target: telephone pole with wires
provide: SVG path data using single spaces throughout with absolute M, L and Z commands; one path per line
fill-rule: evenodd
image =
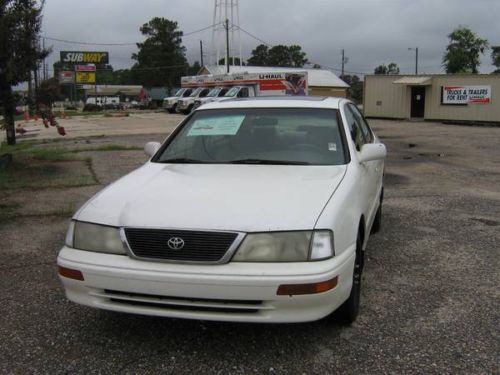
M 349 57 L 345 57 L 345 51 L 343 48 L 341 53 L 342 55 L 341 73 L 341 79 L 344 75 L 345 71 L 345 63 L 346 65 L 349 59 L 347 58 Z

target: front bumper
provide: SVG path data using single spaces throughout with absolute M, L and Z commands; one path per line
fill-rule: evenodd
M 173 109 L 176 106 L 177 102 L 170 103 L 168 102 L 164 102 L 163 104 L 163 108 L 169 110 L 169 109 Z
M 59 276 L 71 301 L 92 307 L 121 312 L 179 318 L 228 321 L 284 323 L 314 321 L 329 315 L 348 298 L 351 289 L 355 250 L 349 249 L 332 259 L 319 262 L 297 263 L 231 263 L 220 265 L 193 265 L 160 263 L 140 261 L 124 256 L 95 253 L 63 247 L 57 259 L 58 266 L 81 271 L 85 280 L 81 281 Z M 285 284 L 301 284 L 322 282 L 338 276 L 338 284 L 331 290 L 317 294 L 286 296 L 277 295 L 278 286 Z

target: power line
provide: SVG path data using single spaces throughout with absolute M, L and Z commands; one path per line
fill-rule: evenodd
M 249 32 L 240 27 L 238 27 L 239 29 L 249 36 L 258 41 L 268 46 L 269 47 L 273 47 L 273 45 L 260 38 Z M 316 64 L 326 68 L 330 70 L 337 71 L 342 73 L 342 69 L 332 67 L 317 63 L 313 62 L 308 63 L 311 65 L 316 65 Z M 365 75 L 370 74 L 372 73 L 360 72 L 356 72 L 344 70 L 344 73 L 356 74 Z
M 75 41 L 57 38 L 46 36 L 41 37 L 45 39 L 62 43 L 73 44 L 85 45 L 100 46 L 136 46 L 137 42 L 112 43 L 103 43 L 89 42 Z M 183 33 L 182 37 L 186 37 L 205 31 L 214 27 L 219 24 L 215 24 L 196 30 L 187 33 Z

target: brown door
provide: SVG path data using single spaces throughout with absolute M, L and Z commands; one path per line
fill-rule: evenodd
M 415 86 L 411 88 L 411 118 L 424 118 L 425 110 L 425 86 Z

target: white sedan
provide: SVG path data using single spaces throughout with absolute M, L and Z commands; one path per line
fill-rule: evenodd
M 380 228 L 383 193 L 383 175 L 386 150 L 353 103 L 343 98 L 291 97 L 223 101 L 202 106 L 182 122 L 163 144 L 149 142 L 144 149 L 152 158 L 143 166 L 112 184 L 96 195 L 74 215 L 63 247 L 58 257 L 59 274 L 69 299 L 83 305 L 121 312 L 168 317 L 245 322 L 301 322 L 319 320 L 339 309 L 337 316 L 351 323 L 358 315 L 364 252 L 370 234 Z

